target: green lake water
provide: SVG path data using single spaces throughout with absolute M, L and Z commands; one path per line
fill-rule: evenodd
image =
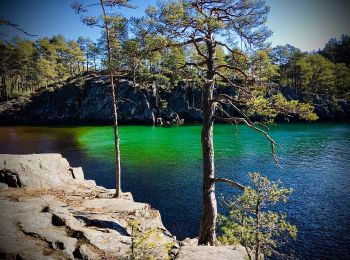
M 294 192 L 286 205 L 279 206 L 278 210 L 287 211 L 289 221 L 298 226 L 298 239 L 282 249 L 297 258 L 308 259 L 350 259 L 350 125 L 345 123 L 300 123 L 298 124 L 282 124 L 271 127 L 269 133 L 282 147 L 276 151 L 281 161 L 281 167 L 276 166 L 271 157 L 269 142 L 260 134 L 241 125 L 236 129 L 228 125 L 215 125 L 215 145 L 216 175 L 233 179 L 243 184 L 248 184 L 248 172 L 259 171 L 273 180 L 282 179 L 284 186 L 293 188 Z M 197 236 L 198 232 L 201 207 L 201 165 L 200 124 L 178 127 L 120 126 L 122 170 L 122 189 L 133 193 L 135 200 L 148 203 L 161 212 L 163 222 L 168 229 L 180 239 Z M 0 153 L 31 153 L 58 152 L 63 154 L 73 166 L 82 166 L 86 177 L 94 180 L 99 184 L 113 189 L 114 184 L 114 151 L 113 131 L 111 126 L 72 127 L 0 127 Z M 217 185 L 217 195 L 231 196 L 239 193 L 223 183 Z

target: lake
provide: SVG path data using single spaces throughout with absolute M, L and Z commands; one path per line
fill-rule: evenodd
M 287 204 L 278 206 L 278 210 L 287 211 L 289 221 L 298 227 L 298 238 L 281 249 L 296 258 L 305 259 L 350 259 L 350 124 L 342 123 L 298 123 L 296 124 L 280 124 L 271 127 L 269 133 L 282 147 L 276 151 L 280 159 L 280 168 L 275 164 L 270 153 L 270 146 L 266 139 L 258 133 L 241 125 L 236 129 L 228 125 L 215 125 L 215 143 L 216 175 L 233 179 L 243 184 L 248 184 L 248 173 L 258 171 L 273 180 L 281 179 L 285 187 L 293 188 L 294 192 Z M 148 203 L 161 212 L 163 223 L 179 239 L 198 236 L 201 207 L 201 164 L 200 125 L 190 125 L 178 127 L 120 126 L 122 170 L 122 190 L 132 192 L 135 200 Z M 97 184 L 110 188 L 114 187 L 114 151 L 113 131 L 111 126 L 67 127 L 35 127 L 25 126 L 9 127 L 0 127 L 0 153 L 45 153 L 49 152 L 62 153 L 68 160 L 72 166 L 82 166 L 86 178 L 95 180 Z M 240 192 L 225 184 L 217 184 L 217 195 L 232 196 Z

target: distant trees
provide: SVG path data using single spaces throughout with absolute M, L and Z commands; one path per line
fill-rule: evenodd
M 251 57 L 252 63 L 251 69 L 253 73 L 253 74 L 257 75 L 257 78 L 260 83 L 260 84 L 267 83 L 271 83 L 274 78 L 279 75 L 278 70 L 278 66 L 272 63 L 272 61 L 269 55 L 269 50 L 259 50 Z
M 325 45 L 324 49 L 319 51 L 320 54 L 334 63 L 338 64 L 339 63 L 343 63 L 348 67 L 350 67 L 350 36 L 348 35 L 342 35 L 342 36 L 339 41 L 335 38 L 330 39 L 326 45 Z
M 216 45 L 216 55 L 225 62 L 231 64 L 238 64 L 246 70 L 248 62 L 257 82 L 278 84 L 283 88 L 293 90 L 295 97 L 299 98 L 303 96 L 318 94 L 321 98 L 331 97 L 350 98 L 350 82 L 349 78 L 350 54 L 350 39 L 349 35 L 344 35 L 339 39 L 333 38 L 328 41 L 324 48 L 316 53 L 306 53 L 291 45 L 277 46 L 273 48 L 246 53 L 235 46 L 231 46 L 236 53 L 234 61 L 231 57 L 230 52 L 224 46 Z M 96 42 L 92 42 L 89 38 L 79 37 L 75 40 L 66 40 L 62 35 L 57 35 L 50 38 L 46 37 L 33 41 L 17 37 L 9 41 L 0 40 L 1 55 L 0 74 L 0 100 L 5 100 L 66 79 L 86 71 L 108 68 L 106 41 L 106 33 L 102 31 L 101 38 Z M 196 47 L 192 44 L 184 46 L 164 46 L 169 39 L 157 33 L 154 25 L 148 17 L 126 19 L 119 16 L 109 20 L 110 26 L 111 51 L 113 67 L 119 67 L 118 75 L 129 78 L 136 85 L 142 88 L 151 88 L 155 91 L 159 88 L 170 88 L 183 81 L 186 85 L 200 87 L 201 83 L 199 78 L 204 72 L 193 65 L 189 67 L 184 64 L 189 62 L 196 63 L 203 63 L 203 57 L 198 54 Z M 27 36 L 35 36 L 25 31 L 21 27 L 6 20 L 0 18 L 0 26 L 12 26 Z M 243 78 L 243 76 L 236 77 L 227 69 L 221 68 L 221 74 L 236 81 Z M 206 45 L 202 42 L 198 42 L 197 46 L 201 52 L 205 52 Z M 97 22 L 87 16 L 84 21 L 88 23 Z M 169 40 L 176 42 L 178 37 Z M 152 13 L 151 7 L 147 12 Z M 244 55 L 236 54 L 240 52 Z
M 350 43 L 348 35 L 343 35 L 341 40 L 332 39 L 326 44 L 325 48 L 317 53 L 305 53 L 290 45 L 280 46 L 274 47 L 269 54 L 273 63 L 278 66 L 278 76 L 273 79 L 274 82 L 282 86 L 286 86 L 294 90 L 294 94 L 298 96 L 313 95 L 319 95 L 325 97 L 331 97 L 332 96 L 344 98 L 350 96 L 350 72 L 349 63 Z
M 0 66 L 1 88 L 1 100 L 5 100 L 12 97 L 16 94 L 26 93 L 30 91 L 34 91 L 42 87 L 46 87 L 50 84 L 59 82 L 88 70 L 91 63 L 96 70 L 98 66 L 100 51 L 96 44 L 89 40 L 80 38 L 79 42 L 74 40 L 68 41 L 61 35 L 57 35 L 50 38 L 41 38 L 35 41 L 24 39 L 17 37 L 8 42 L 0 41 L 0 54 L 2 58 Z

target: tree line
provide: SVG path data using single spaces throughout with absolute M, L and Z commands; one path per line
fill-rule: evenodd
M 57 35 L 50 38 L 43 38 L 33 41 L 16 37 L 9 42 L 4 41 L 0 41 L 0 56 L 2 57 L 0 70 L 1 78 L 1 96 L 3 100 L 13 97 L 15 93 L 19 94 L 37 90 L 42 87 L 46 87 L 53 83 L 62 82 L 69 77 L 78 75 L 85 71 L 96 70 L 98 65 L 98 56 L 100 51 L 97 44 L 86 38 L 80 37 L 76 40 L 67 41 L 62 35 Z
M 288 44 L 284 46 L 277 46 L 271 49 L 269 55 L 272 60 L 272 63 L 278 66 L 277 73 L 274 77 L 274 81 L 282 86 L 288 87 L 294 90 L 295 95 L 308 94 L 314 94 L 324 96 L 334 96 L 340 98 L 350 98 L 350 36 L 344 35 L 338 40 L 335 38 L 330 39 L 323 49 L 310 53 L 306 53 L 295 47 Z
M 35 91 L 54 83 L 63 83 L 66 79 L 91 71 L 97 72 L 107 70 L 105 39 L 104 32 L 96 42 L 86 37 L 80 37 L 76 40 L 67 40 L 61 35 L 56 35 L 50 38 L 46 37 L 34 41 L 17 37 L 8 42 L 0 39 L 0 54 L 1 100 L 7 100 L 20 95 Z M 308 53 L 288 44 L 271 48 L 260 49 L 254 52 L 242 51 L 237 48 L 244 56 L 240 57 L 242 65 L 248 59 L 249 68 L 259 82 L 279 85 L 281 91 L 289 91 L 296 97 L 318 95 L 325 97 L 350 98 L 350 39 L 349 35 L 343 35 L 340 40 L 332 39 L 320 50 Z M 149 87 L 170 89 L 180 82 L 185 82 L 193 87 L 202 88 L 200 77 L 202 72 L 195 67 L 184 67 L 188 60 L 194 63 L 201 60 L 195 46 L 173 46 L 153 51 L 163 44 L 166 40 L 158 35 L 145 35 L 148 29 L 143 18 L 132 18 L 128 20 L 124 18 L 116 21 L 114 26 L 118 28 L 117 32 L 112 30 L 111 37 L 113 52 L 113 66 L 119 68 L 118 75 L 127 78 L 133 82 L 136 87 L 145 88 Z M 217 59 L 223 61 L 230 61 L 230 55 L 223 46 L 216 46 Z M 232 79 L 236 77 L 234 73 L 227 72 L 227 76 Z M 202 49 L 206 47 L 199 43 L 197 47 Z

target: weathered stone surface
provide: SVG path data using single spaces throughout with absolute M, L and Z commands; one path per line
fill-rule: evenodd
M 72 174 L 74 179 L 83 180 L 84 180 L 84 175 L 83 171 L 81 167 L 74 167 L 76 168 L 72 168 L 68 169 L 70 170 Z
M 73 179 L 72 175 L 69 170 L 70 167 L 68 162 L 59 154 L 42 154 L 20 155 L 16 155 L 2 154 L 0 162 L 0 182 L 6 183 L 11 187 L 43 187 L 58 186 L 63 184 L 67 181 Z
M 245 260 L 247 256 L 244 251 L 244 248 L 240 246 L 235 248 L 227 246 L 184 246 L 180 248 L 179 253 L 176 259 L 183 260 L 220 260 L 218 259 L 227 260 Z
M 194 246 L 198 245 L 198 238 L 187 238 L 179 242 L 180 246 Z
M 78 254 L 77 258 L 86 259 L 99 259 L 99 254 L 95 252 L 97 250 L 94 250 L 92 246 L 89 246 L 85 244 L 84 244 L 80 246 L 78 250 L 79 252 L 79 256 Z
M 0 190 L 7 190 L 8 189 L 8 185 L 4 183 L 0 183 Z
M 130 193 L 123 193 L 121 198 L 113 198 L 114 190 L 110 190 L 100 186 L 96 186 L 95 182 L 74 178 L 67 161 L 58 154 L 46 154 L 42 155 L 1 155 L 0 173 L 11 170 L 21 185 L 14 188 L 2 185 L 6 189 L 0 189 L 0 258 L 15 259 L 122 259 L 130 249 L 131 243 L 131 232 L 128 222 L 137 219 L 142 232 L 152 229 L 161 229 L 161 237 L 158 241 L 159 245 L 154 253 L 155 259 L 166 259 L 167 256 L 164 251 L 165 244 L 171 242 L 175 244 L 169 255 L 174 256 L 179 255 L 179 259 L 241 259 L 241 251 L 226 247 L 198 247 L 195 239 L 188 239 L 179 244 L 162 223 L 159 211 L 153 209 L 147 204 L 134 202 Z M 217 255 L 220 258 L 209 258 Z M 81 176 L 83 171 L 79 169 Z M 232 255 L 238 258 L 230 258 Z
M 98 211 L 101 212 L 107 213 L 112 212 L 118 212 L 139 211 L 146 210 L 148 205 L 144 203 L 131 202 L 130 200 L 111 198 L 113 199 L 98 199 L 88 200 L 83 203 L 84 207 L 93 209 Z
M 160 228 L 165 231 L 162 240 L 166 242 L 174 240 L 162 224 L 159 212 L 153 209 L 148 204 L 133 202 L 131 193 L 123 193 L 119 200 L 112 197 L 115 192 L 96 185 L 94 181 L 89 181 L 72 178 L 77 176 L 71 173 L 69 163 L 59 155 L 50 155 L 0 155 L 2 163 L 0 171 L 2 171 L 7 167 L 13 171 L 21 182 L 20 188 L 1 189 L 0 194 L 0 256 L 14 258 L 18 255 L 25 259 L 71 259 L 75 258 L 94 259 L 119 259 L 124 256 L 129 249 L 131 244 L 130 230 L 128 230 L 128 221 L 135 218 L 139 220 L 141 229 L 146 230 L 150 228 Z M 160 249 L 157 259 L 165 258 L 164 254 Z M 45 162 L 44 158 L 56 160 L 52 162 Z M 55 181 L 48 182 L 48 177 Z M 29 178 L 36 178 L 35 182 Z M 2 187 L 8 187 L 4 183 Z M 79 169 L 82 177 L 83 172 Z
M 61 250 L 56 250 L 50 247 L 47 241 L 34 232 L 30 232 L 26 233 L 24 228 L 34 228 L 41 224 L 42 219 L 37 219 L 39 213 L 46 204 L 51 200 L 47 198 L 41 199 L 34 199 L 22 202 L 15 202 L 6 198 L 2 195 L 0 198 L 0 209 L 1 207 L 0 216 L 1 221 L 0 224 L 0 254 L 10 259 L 15 259 L 16 256 L 20 256 L 23 259 L 66 259 L 68 255 L 64 255 Z M 26 225 L 30 222 L 30 226 Z

